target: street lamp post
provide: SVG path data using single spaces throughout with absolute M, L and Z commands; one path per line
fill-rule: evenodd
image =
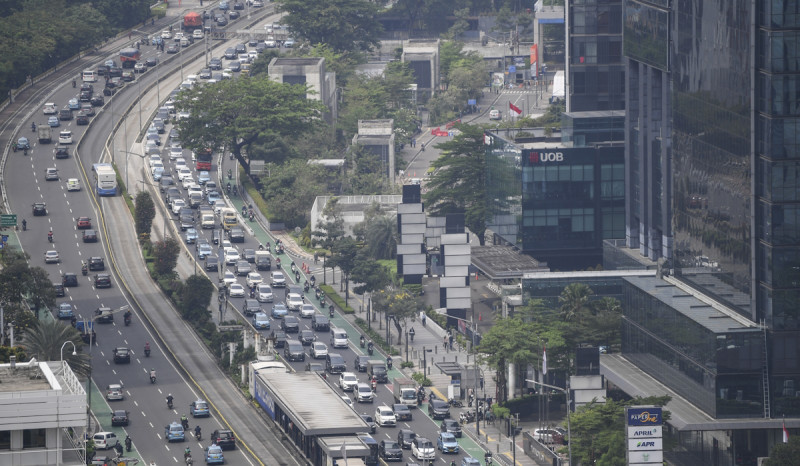
M 63 351 L 64 347 L 68 344 L 72 344 L 73 350 L 72 355 L 75 356 L 77 355 L 76 348 L 74 342 L 70 341 L 65 341 L 62 345 L 60 350 L 60 354 L 61 370 L 63 371 L 64 360 L 63 359 Z M 62 442 L 61 435 L 57 435 L 57 465 L 61 465 Z M 59 409 L 59 416 L 57 416 L 57 427 L 60 427 L 60 407 Z M 60 401 L 56 402 L 60 405 Z
M 480 429 L 479 424 L 480 418 L 478 415 L 478 405 L 477 401 L 478 387 L 478 380 L 479 370 L 477 360 L 477 353 L 475 349 L 476 344 L 475 339 L 477 331 L 477 322 L 473 320 L 468 320 L 454 316 L 447 316 L 464 322 L 472 327 L 472 341 L 473 363 L 475 367 L 474 381 L 473 388 L 476 411 L 476 434 L 480 437 Z
M 567 408 L 567 425 L 568 447 L 569 465 L 571 466 L 571 458 L 572 460 L 571 449 L 572 442 L 571 435 L 570 416 L 571 410 L 571 406 L 569 384 L 569 379 L 567 379 L 566 384 L 566 388 L 563 388 L 547 384 L 530 379 L 526 379 L 526 381 L 531 383 L 556 390 L 561 392 L 566 395 Z
M 60 352 L 60 360 L 63 364 L 63 351 L 64 347 L 68 344 L 71 344 L 73 348 L 72 356 L 76 356 L 77 354 L 75 344 L 71 341 L 65 341 L 62 345 Z

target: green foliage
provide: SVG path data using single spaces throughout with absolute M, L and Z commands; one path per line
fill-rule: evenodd
M 424 386 L 432 386 L 433 384 L 431 380 L 423 375 L 421 372 L 414 372 L 412 375 L 412 379 L 417 382 L 417 384 Z
M 312 241 L 314 245 L 330 250 L 337 241 L 344 236 L 345 231 L 344 229 L 343 208 L 338 202 L 338 198 L 332 197 L 328 199 L 323 209 L 322 216 L 318 224 L 319 230 L 312 232 L 313 237 Z
M 185 320 L 202 322 L 210 318 L 210 312 L 209 308 L 214 287 L 210 280 L 206 276 L 196 274 L 189 277 L 183 285 L 181 291 L 181 312 Z
M 769 456 L 763 464 L 763 466 L 796 466 L 800 465 L 800 437 L 794 435 L 789 438 L 788 443 L 779 443 L 775 444 Z
M 353 290 L 356 294 L 372 293 L 386 286 L 391 282 L 391 278 L 387 269 L 379 263 L 371 259 L 366 254 L 360 253 L 356 258 L 356 262 L 351 274 L 351 278 L 357 285 Z
M 365 231 L 365 251 L 371 259 L 393 259 L 396 257 L 397 243 L 397 216 L 382 215 L 371 220 Z
M 149 237 L 153 220 L 155 217 L 155 205 L 149 193 L 145 191 L 141 191 L 136 197 L 136 206 L 134 211 L 135 219 L 135 229 L 137 234 L 141 240 Z
M 79 332 L 71 326 L 54 319 L 44 319 L 39 321 L 31 328 L 24 332 L 24 337 L 20 345 L 25 351 L 28 356 L 33 357 L 40 361 L 60 361 L 63 354 L 63 360 L 68 362 L 73 372 L 82 377 L 87 377 L 90 369 L 90 362 L 87 354 L 80 352 L 83 345 Z M 69 341 L 75 345 L 76 355 L 72 355 L 73 350 L 72 345 L 68 345 L 62 350 L 64 343 Z
M 356 318 L 355 323 L 362 331 L 367 339 L 372 341 L 377 346 L 381 348 L 389 354 L 395 356 L 400 353 L 394 348 L 389 346 L 388 344 L 381 334 L 374 329 L 369 327 L 366 321 L 360 318 Z
M 536 337 L 538 328 L 533 323 L 525 322 L 518 318 L 501 318 L 495 320 L 495 324 L 486 332 L 477 348 L 478 352 L 483 354 L 484 360 L 489 366 L 497 370 L 497 382 L 500 402 L 506 401 L 508 397 L 507 389 L 506 370 L 508 363 L 513 363 L 519 366 L 535 360 L 535 356 L 539 354 L 539 343 Z
M 49 308 L 55 306 L 55 294 L 49 274 L 46 270 L 40 267 L 31 267 L 26 254 L 16 249 L 5 249 L 0 259 L 2 266 L 0 270 L 0 301 L 5 307 L 5 321 L 19 325 L 27 320 L 24 315 L 25 309 L 23 302 L 27 299 L 33 308 Z
M 326 169 L 318 165 L 310 165 L 301 160 L 293 160 L 286 163 L 272 167 L 269 174 L 264 174 L 261 179 L 261 196 L 268 201 L 268 208 L 273 218 L 282 220 L 288 228 L 306 225 L 310 220 L 308 212 L 316 197 L 327 193 L 325 188 L 328 175 Z
M 411 361 L 402 361 L 400 365 L 401 369 L 409 368 L 413 368 L 414 367 L 414 363 Z
M 362 147 L 364 146 L 354 145 L 347 155 L 348 167 L 345 183 L 342 190 L 342 194 L 366 195 L 376 194 L 385 194 L 392 191 L 395 186 L 389 182 L 387 175 L 387 167 L 383 166 L 382 161 L 372 153 Z
M 561 114 L 566 111 L 565 108 L 565 104 L 563 101 L 559 101 L 548 106 L 544 115 L 536 118 L 523 117 L 516 120 L 513 124 L 514 126 L 523 128 L 542 127 L 549 129 L 561 129 Z
M 638 398 L 626 401 L 607 400 L 603 403 L 592 402 L 577 409 L 575 413 L 571 415 L 571 436 L 569 440 L 572 445 L 572 455 L 581 464 L 593 464 L 609 466 L 624 466 L 626 462 L 625 453 L 626 449 L 625 440 L 625 410 L 626 406 L 645 405 L 665 406 L 671 398 L 667 396 L 658 397 Z M 662 417 L 666 422 L 671 416 L 668 411 L 663 411 Z
M 16 356 L 16 360 L 19 362 L 27 361 L 28 359 L 27 353 L 26 353 L 24 348 L 18 346 L 12 347 L 4 346 L 0 346 L 0 364 L 7 364 L 10 360 L 10 356 Z
M 381 30 L 380 24 L 377 19 L 378 8 L 376 4 L 365 0 L 277 0 L 278 10 L 287 14 L 282 19 L 283 23 L 287 24 L 294 33 L 311 44 L 325 44 L 338 52 L 344 52 L 354 50 L 366 51 L 371 49 L 378 44 L 378 36 Z
M 153 243 L 154 271 L 159 278 L 166 278 L 174 276 L 174 272 L 180 252 L 180 244 L 175 238 L 170 237 Z
M 481 245 L 483 245 L 487 214 L 485 181 L 486 173 L 486 163 L 483 128 L 472 125 L 459 124 L 455 126 L 460 132 L 452 139 L 437 145 L 443 154 L 431 164 L 437 170 L 425 187 L 429 190 L 422 196 L 428 213 L 432 216 L 444 216 L 450 213 L 464 213 L 466 225 L 472 233 L 478 236 Z

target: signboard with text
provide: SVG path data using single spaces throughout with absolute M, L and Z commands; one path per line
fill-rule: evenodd
M 628 464 L 635 465 L 663 464 L 663 451 L 662 426 L 663 420 L 661 407 L 651 406 L 637 406 L 626 408 L 626 415 L 627 433 L 626 431 Z

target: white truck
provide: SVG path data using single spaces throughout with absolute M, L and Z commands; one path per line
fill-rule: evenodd
M 43 144 L 47 143 L 51 143 L 51 128 L 47 125 L 40 125 L 37 127 L 38 135 L 38 139 L 39 143 Z
M 255 256 L 255 263 L 257 270 L 262 271 L 267 270 L 267 271 L 271 270 L 271 254 L 267 251 L 256 251 Z
M 393 390 L 394 398 L 396 403 L 404 404 L 410 407 L 417 407 L 417 391 L 416 384 L 413 380 L 406 378 L 395 378 L 393 384 Z
M 214 229 L 216 225 L 216 219 L 214 214 L 212 213 L 203 212 L 201 219 L 201 227 L 204 229 Z

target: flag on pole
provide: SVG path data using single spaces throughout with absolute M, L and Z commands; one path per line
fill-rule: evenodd
M 543 348 L 542 361 L 542 371 L 545 376 L 547 373 L 547 363 L 546 350 L 546 346 L 545 344 Z
M 782 439 L 783 443 L 788 443 L 789 438 L 789 434 L 785 426 L 785 420 L 784 418 L 782 429 L 783 437 Z
M 518 115 L 522 113 L 522 110 L 518 107 L 516 107 L 513 103 L 509 102 L 509 109 L 517 113 Z

